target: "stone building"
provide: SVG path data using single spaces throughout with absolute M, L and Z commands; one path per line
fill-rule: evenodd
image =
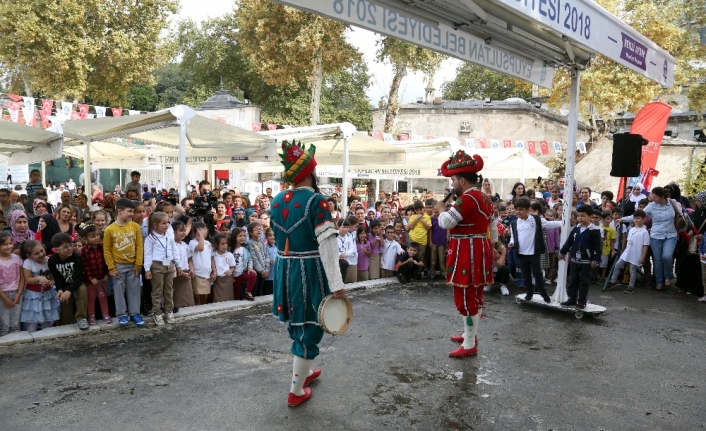
M 508 140 L 563 142 L 567 140 L 568 118 L 550 112 L 518 98 L 503 100 L 478 100 L 460 101 L 444 100 L 438 97 L 433 97 L 433 89 L 427 89 L 426 99 L 420 98 L 417 103 L 405 104 L 401 106 L 393 127 L 393 134 L 408 134 L 411 139 L 428 136 L 458 138 L 462 143 L 465 138 Z M 386 106 L 373 110 L 373 131 L 383 131 L 386 111 Z M 430 179 L 414 180 L 414 189 L 436 189 L 447 187 L 438 180 Z M 589 137 L 583 124 L 579 123 L 577 141 L 589 142 Z M 506 189 L 521 178 L 517 177 L 503 181 Z M 551 149 L 547 156 L 536 155 L 539 160 L 544 161 L 556 155 Z M 381 187 L 386 190 L 394 185 L 381 181 Z M 502 193 L 508 190 L 497 190 Z
M 222 119 L 233 125 L 238 125 L 249 130 L 252 123 L 261 123 L 261 108 L 257 106 L 242 102 L 238 99 L 230 94 L 230 91 L 221 89 L 195 109 L 199 115 L 214 119 Z

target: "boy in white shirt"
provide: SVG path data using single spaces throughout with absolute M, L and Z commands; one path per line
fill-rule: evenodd
M 633 221 L 636 225 L 630 229 L 628 233 L 626 248 L 621 255 L 613 270 L 610 282 L 607 288 L 608 291 L 617 284 L 617 278 L 620 274 L 622 269 L 626 263 L 630 265 L 630 276 L 628 288 L 623 293 L 630 294 L 634 293 L 634 288 L 636 279 L 637 269 L 644 263 L 648 253 L 650 244 L 650 235 L 644 224 L 646 213 L 641 210 L 636 210 L 633 215 Z
M 350 235 L 350 224 L 349 220 L 338 220 L 339 235 L 337 238 L 339 257 L 339 263 L 344 284 L 357 281 L 357 248 L 354 241 Z
M 208 234 L 208 230 L 206 226 L 203 222 L 195 222 L 192 228 L 195 233 L 194 237 L 189 244 L 190 259 L 189 257 L 190 271 L 195 275 L 192 279 L 192 286 L 194 293 L 195 305 L 202 305 L 207 303 L 208 296 L 211 292 L 211 282 L 216 280 L 215 263 L 213 260 L 213 249 L 211 243 L 205 239 Z
M 384 278 L 393 277 L 398 256 L 404 253 L 404 251 L 400 244 L 395 239 L 395 228 L 392 226 L 387 226 L 385 229 L 386 238 L 384 243 L 381 248 L 381 264 L 382 268 L 381 273 L 381 277 Z

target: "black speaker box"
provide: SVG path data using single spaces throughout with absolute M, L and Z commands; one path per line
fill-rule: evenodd
M 634 177 L 639 176 L 640 172 L 642 151 L 642 147 L 649 142 L 638 134 L 623 133 L 613 135 L 612 169 L 609 176 L 618 177 Z

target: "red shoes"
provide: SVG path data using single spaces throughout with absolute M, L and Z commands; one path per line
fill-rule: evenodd
M 476 355 L 477 353 L 477 347 L 479 346 L 475 345 L 472 349 L 466 349 L 462 346 L 460 346 L 456 349 L 450 352 L 449 355 L 451 357 L 462 357 Z
M 454 335 L 450 336 L 451 341 L 458 343 L 463 343 L 464 341 L 465 340 L 463 335 L 462 334 L 460 335 Z M 478 340 L 476 335 L 475 339 L 475 343 L 476 347 L 478 344 Z
M 312 396 L 312 392 L 311 388 L 303 387 L 304 395 L 298 396 L 290 392 L 288 398 L 288 406 L 292 407 L 296 407 L 310 399 Z
M 303 386 L 304 388 L 308 387 L 310 383 L 321 375 L 322 370 L 320 368 L 316 368 L 312 370 L 312 374 L 306 378 L 304 383 Z

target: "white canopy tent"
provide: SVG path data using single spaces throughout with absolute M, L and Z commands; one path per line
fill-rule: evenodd
M 571 2 L 499 0 L 360 0 L 356 2 L 344 2 L 337 0 L 275 0 L 281 3 L 393 37 L 521 79 L 542 87 L 551 88 L 555 68 L 562 67 L 571 70 L 571 78 L 565 177 L 568 184 L 573 184 L 575 162 L 580 74 L 594 53 L 598 52 L 620 64 L 669 88 L 673 87 L 676 61 L 669 53 L 591 0 L 575 0 Z M 552 300 L 560 302 L 565 299 L 566 265 L 562 260 L 559 267 L 559 284 Z M 569 236 L 570 206 L 564 209 L 564 225 L 561 236 L 562 244 Z
M 194 110 L 184 105 L 178 105 L 169 109 L 150 114 L 120 117 L 107 117 L 98 119 L 66 121 L 63 125 L 63 135 L 85 143 L 92 143 L 118 137 L 139 153 L 141 148 L 151 156 L 157 156 L 159 164 L 179 164 L 180 193 L 186 195 L 186 157 L 195 158 L 204 163 L 221 163 L 239 160 L 252 160 L 269 161 L 276 160 L 276 144 L 275 140 L 259 134 L 222 123 L 196 114 Z M 94 145 L 83 145 L 86 176 L 90 175 L 91 150 Z M 102 148 L 102 145 L 95 145 L 96 148 Z
M 21 165 L 40 162 L 57 158 L 61 156 L 64 140 L 61 134 L 8 121 L 0 120 L 0 158 L 8 164 Z

